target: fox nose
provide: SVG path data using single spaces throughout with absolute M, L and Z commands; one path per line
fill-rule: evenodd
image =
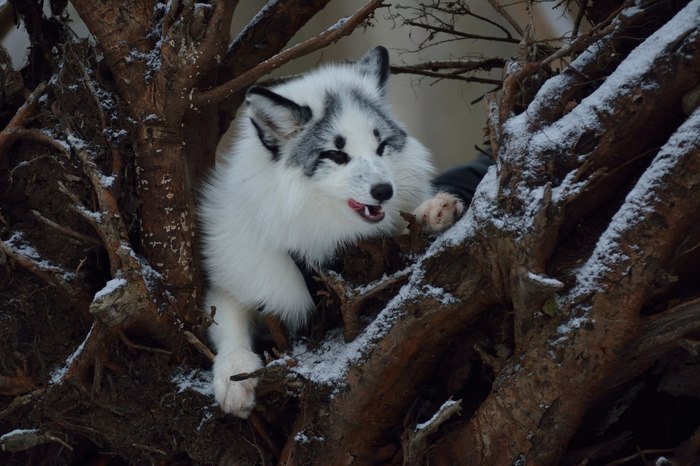
M 393 189 L 391 185 L 387 183 L 375 184 L 371 189 L 370 193 L 374 199 L 380 202 L 386 201 L 392 197 L 393 193 Z

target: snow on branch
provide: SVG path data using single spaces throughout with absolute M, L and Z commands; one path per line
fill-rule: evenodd
M 87 303 L 87 297 L 81 288 L 74 284 L 75 278 L 75 273 L 67 271 L 58 265 L 42 257 L 40 253 L 34 248 L 29 243 L 21 232 L 14 232 L 9 239 L 4 241 L 0 240 L 0 251 L 13 261 L 13 262 L 34 275 L 48 284 L 56 287 L 62 294 L 78 303 Z
M 429 250 L 408 268 L 361 288 L 347 290 L 337 277 L 330 281 L 346 307 L 354 308 L 359 303 L 364 303 L 365 299 L 388 288 L 401 285 L 398 291 L 372 322 L 357 335 L 352 335 L 353 338 L 343 338 L 343 331 L 337 329 L 329 333 L 319 348 L 311 348 L 303 342 L 298 343 L 292 348 L 289 356 L 274 363 L 290 365 L 291 371 L 315 383 L 330 387 L 337 392 L 347 384 L 346 376 L 349 370 L 360 363 L 391 330 L 393 326 L 404 314 L 406 308 L 422 299 L 431 299 L 446 307 L 458 304 L 460 300 L 443 289 L 426 282 L 424 262 L 435 254 L 437 250 Z M 294 364 L 288 364 L 291 359 Z
M 525 112 L 504 122 L 505 133 L 510 144 L 508 154 L 513 157 L 519 157 L 525 154 L 548 154 L 553 152 L 566 153 L 566 148 L 582 138 L 583 133 L 601 133 L 605 127 L 603 120 L 611 117 L 620 104 L 620 98 L 633 98 L 639 88 L 652 93 L 656 88 L 656 73 L 659 61 L 672 54 L 678 43 L 700 29 L 700 17 L 697 13 L 700 6 L 700 1 L 693 0 L 673 18 L 632 51 L 614 72 L 590 95 L 582 100 L 571 112 L 549 125 L 533 132 L 533 126 L 537 127 L 542 112 L 561 102 L 563 93 L 575 84 L 574 76 L 591 63 L 604 47 L 604 43 L 595 43 L 582 54 L 561 74 L 547 81 Z
M 627 263 L 637 255 L 644 252 L 634 241 L 630 242 L 628 236 L 645 238 L 647 235 L 640 235 L 647 227 L 652 216 L 660 215 L 664 210 L 675 207 L 666 205 L 666 200 L 670 189 L 678 184 L 684 177 L 689 178 L 687 168 L 700 152 L 700 109 L 697 109 L 678 129 L 661 149 L 635 186 L 627 196 L 623 205 L 613 217 L 605 232 L 600 237 L 592 254 L 576 274 L 577 283 L 570 293 L 573 297 L 587 295 L 599 291 L 611 270 L 618 269 L 620 264 Z
M 73 448 L 62 439 L 58 437 L 49 431 L 43 432 L 35 428 L 30 429 L 16 429 L 1 435 L 0 436 L 0 451 L 18 452 L 31 449 L 37 446 L 53 442 L 59 443 L 62 446 L 72 452 Z
M 401 438 L 404 456 L 404 465 L 421 465 L 425 464 L 425 457 L 429 448 L 429 437 L 437 431 L 439 427 L 455 415 L 461 413 L 461 404 L 462 400 L 453 400 L 450 398 L 442 404 L 436 413 L 428 420 L 419 424 L 414 427 L 408 427 L 403 433 Z

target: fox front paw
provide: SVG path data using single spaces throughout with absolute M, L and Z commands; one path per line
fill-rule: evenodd
M 242 418 L 248 418 L 255 405 L 255 389 L 258 382 L 258 378 L 252 378 L 238 382 L 231 381 L 230 376 L 239 374 L 252 372 L 262 367 L 262 363 L 259 357 L 251 351 L 243 350 L 217 355 L 214 361 L 213 372 L 213 385 L 215 398 L 222 410 Z
M 424 230 L 430 233 L 436 233 L 445 230 L 454 224 L 462 214 L 464 210 L 464 206 L 461 200 L 452 194 L 444 192 L 440 192 L 433 197 L 423 202 L 414 212 L 415 217 Z

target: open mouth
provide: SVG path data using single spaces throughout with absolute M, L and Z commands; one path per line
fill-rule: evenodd
M 364 220 L 370 223 L 377 223 L 384 219 L 385 214 L 383 208 L 379 205 L 369 205 L 358 202 L 353 199 L 348 199 L 348 206 L 353 210 L 359 214 Z

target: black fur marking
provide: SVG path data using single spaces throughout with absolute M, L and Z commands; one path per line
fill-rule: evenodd
M 307 123 L 312 117 L 311 109 L 307 106 L 301 106 L 291 100 L 284 97 L 264 87 L 254 86 L 249 89 L 247 93 L 250 95 L 260 95 L 270 100 L 275 104 L 290 109 L 296 121 L 303 125 Z
M 387 49 L 381 46 L 378 46 L 370 51 L 357 62 L 357 66 L 359 67 L 362 74 L 376 77 L 378 90 L 384 90 L 390 74 L 389 55 Z
M 378 156 L 382 156 L 386 147 L 387 143 L 387 140 L 386 140 L 382 142 L 381 142 L 377 148 L 376 153 Z
M 342 150 L 345 146 L 346 142 L 346 140 L 343 136 L 339 135 L 337 135 L 334 141 L 335 146 L 338 150 Z
M 318 160 L 319 162 L 324 159 L 328 159 L 340 165 L 349 163 L 350 159 L 349 155 L 343 151 L 337 150 L 327 150 L 320 153 Z
M 272 156 L 272 161 L 278 161 L 280 157 L 279 148 L 278 144 L 276 139 L 269 137 L 255 121 L 251 118 L 250 120 L 254 127 L 260 140 L 264 147 L 268 149 Z
M 390 74 L 389 55 L 387 50 L 385 47 L 379 46 L 374 49 L 378 52 L 380 64 L 378 78 L 379 76 L 379 87 L 384 88 L 388 80 Z
M 366 111 L 377 120 L 378 126 L 373 132 L 378 141 L 381 141 L 377 151 L 377 155 L 385 155 L 387 147 L 396 152 L 400 152 L 405 146 L 407 136 L 406 132 L 402 129 L 385 113 L 384 109 L 379 106 L 372 100 L 363 94 L 360 90 L 355 89 L 351 91 L 351 96 L 358 106 Z M 385 137 L 382 142 L 380 137 Z

